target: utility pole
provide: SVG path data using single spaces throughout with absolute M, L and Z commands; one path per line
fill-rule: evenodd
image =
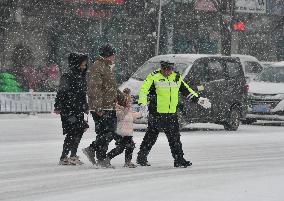
M 173 53 L 174 45 L 174 30 L 175 12 L 175 0 L 170 0 L 170 2 L 166 5 L 167 10 L 165 18 L 166 30 L 166 46 L 167 50 L 166 52 L 167 54 L 171 54 Z
M 231 54 L 231 49 L 232 35 L 231 26 L 233 11 L 233 0 L 222 0 L 219 8 L 220 15 L 219 13 L 220 24 L 221 42 L 221 54 L 223 55 L 230 56 Z M 229 8 L 229 13 L 227 13 L 227 9 Z
M 239 36 L 239 31 L 232 30 L 231 33 L 231 53 L 236 54 L 240 53 L 239 52 L 239 40 L 240 34 Z M 232 28 L 235 18 L 235 0 L 231 0 L 231 28 Z
M 160 0 L 159 3 L 158 19 L 158 23 L 157 36 L 157 41 L 155 55 L 159 55 L 160 38 L 161 23 L 161 19 L 162 9 L 161 11 L 162 4 L 162 0 Z

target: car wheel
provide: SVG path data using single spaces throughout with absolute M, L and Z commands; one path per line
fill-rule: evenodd
M 230 131 L 236 131 L 238 128 L 240 124 L 240 120 L 241 116 L 239 109 L 235 107 L 233 107 L 230 111 L 230 113 L 227 120 L 224 124 L 224 129 Z
M 252 124 L 258 121 L 256 119 L 252 119 L 248 118 L 246 119 L 241 121 L 243 125 L 244 124 L 248 124 L 246 125 Z

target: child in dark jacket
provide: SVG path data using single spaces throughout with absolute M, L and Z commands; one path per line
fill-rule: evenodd
M 59 165 L 81 165 L 84 163 L 79 160 L 79 158 L 77 155 L 77 150 L 83 134 L 89 126 L 87 122 L 84 118 L 84 113 L 88 114 L 88 107 L 86 95 L 87 88 L 86 83 L 86 73 L 87 69 L 88 57 L 85 55 L 75 53 L 71 53 L 68 58 L 69 66 L 69 71 L 61 76 L 59 88 L 57 94 L 54 105 L 55 109 L 54 112 L 61 115 L 61 119 L 63 131 L 63 135 L 66 135 L 64 141 L 62 154 L 60 158 Z M 68 156 L 71 151 L 70 158 Z

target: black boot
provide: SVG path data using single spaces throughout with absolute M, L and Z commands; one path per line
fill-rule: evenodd
M 142 160 L 142 158 L 138 156 L 136 162 L 138 165 L 143 166 L 151 166 L 151 165 L 147 160 L 147 158 L 143 158 Z
M 192 165 L 193 164 L 189 161 L 186 161 L 184 158 L 183 160 L 175 161 L 174 163 L 174 167 L 181 167 L 186 168 Z
M 147 161 L 141 161 L 137 160 L 136 163 L 141 166 L 151 166 L 151 164 Z
M 147 160 L 147 158 L 148 154 L 146 154 L 147 152 L 145 154 L 145 151 L 141 151 L 141 149 L 138 153 L 136 161 L 137 164 L 141 166 L 151 166 L 151 165 Z

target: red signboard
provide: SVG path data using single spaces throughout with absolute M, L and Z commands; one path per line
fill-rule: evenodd
M 64 0 L 64 3 L 76 4 L 80 3 L 78 4 L 101 4 L 116 5 L 120 5 L 124 4 L 124 1 L 126 0 Z
M 64 12 L 65 15 L 75 15 L 79 17 L 86 18 L 94 18 L 101 19 L 110 18 L 112 14 L 111 11 L 112 10 L 96 10 L 92 8 L 76 8 L 74 9 L 65 9 Z
M 195 3 L 195 10 L 206 11 L 217 11 L 217 10 L 211 0 L 196 0 Z

